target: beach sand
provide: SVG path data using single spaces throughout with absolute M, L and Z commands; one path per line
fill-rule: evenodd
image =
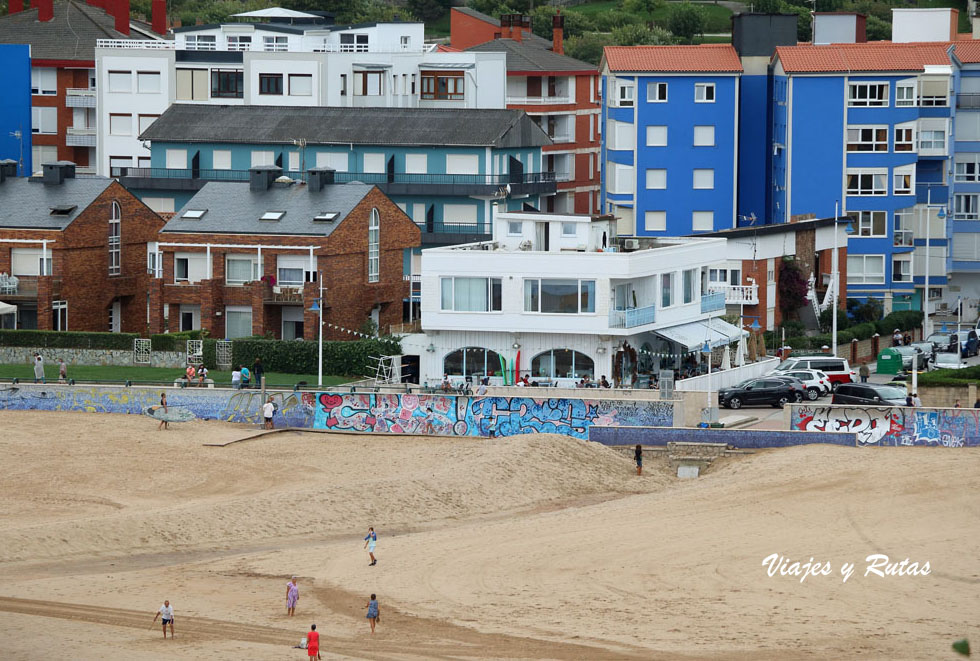
M 163 433 L 146 416 L 0 411 L 0 657 L 6 660 L 60 657 L 82 659 L 306 659 L 305 651 L 291 649 L 315 621 L 325 659 L 952 659 L 951 642 L 967 635 L 980 646 L 980 453 L 976 449 L 796 447 L 722 459 L 698 480 L 677 481 L 651 452 L 639 479 L 628 455 L 599 445 L 550 434 L 488 440 L 285 432 L 220 447 L 204 447 L 249 436 L 255 427 L 213 422 L 182 423 Z M 865 557 L 876 552 L 931 565 L 927 576 L 865 576 Z M 767 576 L 762 560 L 774 552 L 799 561 L 831 562 L 832 576 Z M 166 597 L 174 605 L 177 639 L 165 641 L 152 616 Z M 382 619 L 373 638 L 363 614 L 370 592 L 379 594 Z M 294 619 L 285 616 L 285 583 L 299 575 L 300 599 Z M 370 524 L 378 530 L 377 566 L 371 568 L 362 540 Z M 842 562 L 856 563 L 854 574 L 845 584 L 839 572 Z

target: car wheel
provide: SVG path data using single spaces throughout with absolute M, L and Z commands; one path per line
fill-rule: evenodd
M 814 401 L 818 399 L 820 395 L 820 390 L 817 388 L 807 388 L 807 398 L 812 401 Z
M 776 407 L 781 408 L 785 406 L 788 402 L 789 401 L 787 397 L 785 396 L 781 396 L 778 400 L 776 404 L 773 405 Z
M 737 409 L 741 408 L 742 404 L 740 398 L 736 397 L 732 397 L 728 403 L 728 407 L 732 409 Z

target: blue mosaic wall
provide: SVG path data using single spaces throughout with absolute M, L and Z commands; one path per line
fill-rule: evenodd
M 612 446 L 638 444 L 656 446 L 665 446 L 669 442 L 686 442 L 725 443 L 737 448 L 750 449 L 774 448 L 817 443 L 824 443 L 853 446 L 857 444 L 857 435 L 853 433 L 809 432 L 765 430 L 666 428 L 603 427 L 593 426 L 590 430 L 590 440 Z

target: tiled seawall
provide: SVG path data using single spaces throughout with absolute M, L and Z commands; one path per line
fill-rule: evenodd
M 124 350 L 22 347 L 0 347 L 0 364 L 33 364 L 34 353 L 40 353 L 47 364 L 56 364 L 59 358 L 64 359 L 69 368 L 74 365 L 134 366 L 132 350 Z M 186 354 L 182 352 L 150 351 L 151 363 L 146 367 L 182 368 L 186 366 Z

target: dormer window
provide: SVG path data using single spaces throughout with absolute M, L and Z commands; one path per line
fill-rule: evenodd
M 284 215 L 286 211 L 266 211 L 260 218 L 261 221 L 279 221 Z
M 314 222 L 332 222 L 339 216 L 339 212 L 319 212 L 314 218 Z
M 182 218 L 188 220 L 199 220 L 207 213 L 207 209 L 192 209 L 187 211 L 183 214 Z

